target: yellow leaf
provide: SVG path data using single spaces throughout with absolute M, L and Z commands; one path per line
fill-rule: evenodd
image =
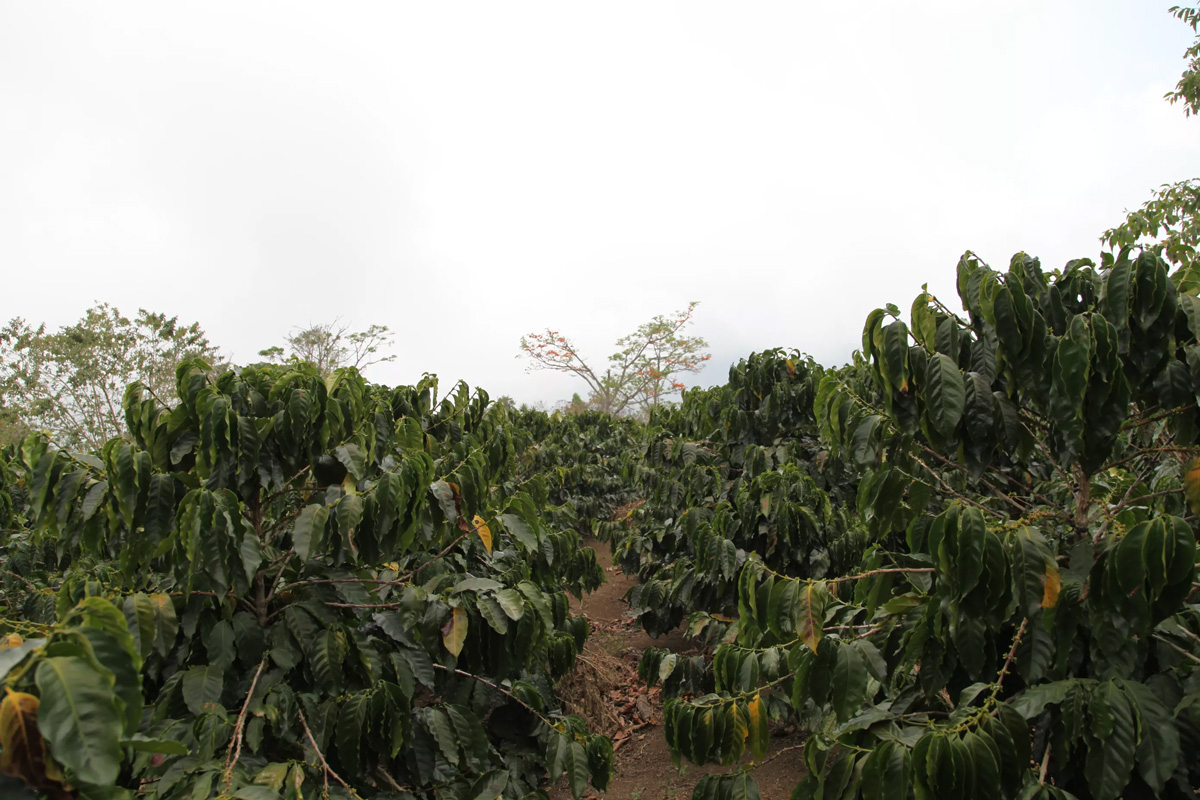
M 443 642 L 447 649 L 455 658 L 459 656 L 466 638 L 468 626 L 468 615 L 464 608 L 454 608 L 451 617 L 443 627 L 442 632 Z
M 70 796 L 71 788 L 66 784 L 61 769 L 45 752 L 45 743 L 37 727 L 39 700 L 35 695 L 9 690 L 0 705 L 0 772 L 21 778 L 32 787 L 42 790 L 49 798 L 61 798 Z
M 399 572 L 399 567 L 398 562 L 387 562 L 382 565 L 386 568 L 394 572 Z
M 1191 509 L 1194 514 L 1200 514 L 1200 457 L 1196 457 L 1189 465 L 1183 480 L 1185 490 L 1185 494 Z
M 824 586 L 824 582 L 809 582 L 801 590 L 798 597 L 798 610 L 796 624 L 796 629 L 802 641 L 815 653 L 823 633 L 824 611 L 824 598 L 820 593 Z
M 484 519 L 477 515 L 473 519 L 473 525 L 483 545 L 489 554 L 492 552 L 493 541 L 492 534 Z
M 748 731 L 748 744 L 756 760 L 762 760 L 765 756 L 769 743 L 769 732 L 767 715 L 765 705 L 762 700 L 760 694 L 756 693 L 753 698 L 747 705 Z
M 1061 580 L 1059 572 L 1056 566 L 1052 564 L 1047 564 L 1043 599 L 1041 603 L 1041 608 L 1051 608 L 1055 606 L 1061 589 Z
M 789 358 L 785 360 L 785 365 L 788 373 L 790 377 L 794 378 L 796 373 L 794 362 Z
M 15 633 L 10 633 L 1 640 L 0 641 L 0 650 L 19 647 L 24 641 L 20 635 Z

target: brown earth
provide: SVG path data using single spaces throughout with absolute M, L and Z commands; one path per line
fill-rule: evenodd
M 606 734 L 614 739 L 615 774 L 606 793 L 600 793 L 589 786 L 582 797 L 627 800 L 687 800 L 702 775 L 736 770 L 711 764 L 700 768 L 683 761 L 679 771 L 674 767 L 663 732 L 660 689 L 649 689 L 637 677 L 637 664 L 643 649 L 653 646 L 692 656 L 702 651 L 678 630 L 654 640 L 638 627 L 623 598 L 636 582 L 614 567 L 609 546 L 592 540 L 588 541 L 605 570 L 607 582 L 572 608 L 587 617 L 592 632 L 574 671 L 559 684 L 568 711 L 586 719 L 591 730 Z M 774 730 L 770 749 L 763 763 L 754 772 L 763 800 L 786 800 L 804 773 L 801 734 Z M 551 789 L 551 800 L 572 800 L 564 777 Z

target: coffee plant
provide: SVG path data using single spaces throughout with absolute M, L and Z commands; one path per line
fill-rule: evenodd
M 178 368 L 178 405 L 170 411 L 136 383 L 128 388 L 123 404 L 128 433 L 93 453 L 65 452 L 36 436 L 25 438 L 0 461 L 4 615 L 0 670 L 7 690 L 0 707 L 0 768 L 6 797 L 174 798 L 235 797 L 251 800 L 321 796 L 474 800 L 536 796 L 564 771 L 576 798 L 589 782 L 603 790 L 611 773 L 612 744 L 560 712 L 553 681 L 570 669 L 588 634 L 587 623 L 568 613 L 567 592 L 578 595 L 599 585 L 603 573 L 575 530 L 543 524 L 548 485 L 542 473 L 524 471 L 506 411 L 461 383 L 439 400 L 435 377 L 397 390 L 366 384 L 352 368 L 323 377 L 310 366 L 262 366 L 218 373 L 192 360 Z
M 647 425 L 595 413 L 568 415 L 506 410 L 461 384 L 439 399 L 436 378 L 396 390 L 367 384 L 349 368 L 324 378 L 308 366 L 264 366 L 219 373 L 194 360 L 180 367 L 173 410 L 136 383 L 125 394 L 126 434 L 92 453 L 64 452 L 31 435 L 0 458 L 0 625 L 0 789 L 15 797 L 295 798 L 317 796 L 475 800 L 537 796 L 564 773 L 574 795 L 608 786 L 612 745 L 560 710 L 553 682 L 571 669 L 589 631 L 566 599 L 595 588 L 604 578 L 582 535 L 599 532 L 625 570 L 641 579 L 628 598 L 644 630 L 656 636 L 683 624 L 712 648 L 701 656 L 646 650 L 638 674 L 665 689 L 664 732 L 675 760 L 731 767 L 697 783 L 695 798 L 757 798 L 753 767 L 767 758 L 773 721 L 807 730 L 796 798 L 1082 798 L 1191 797 L 1200 779 L 1200 617 L 1194 528 L 1200 503 L 1200 303 L 1156 255 L 1123 253 L 1049 272 L 1022 253 L 1000 272 L 968 253 L 957 266 L 958 311 L 922 290 L 905 319 L 896 305 L 871 312 L 852 363 L 832 371 L 793 351 L 755 353 L 732 367 L 727 385 L 686 391 L 680 405 L 656 408 Z
M 618 508 L 640 499 L 647 469 L 640 455 L 644 447 L 644 427 L 634 419 L 616 417 L 594 410 L 565 414 L 523 409 L 511 414 L 517 434 L 518 449 L 523 451 L 522 468 L 530 474 L 541 474 L 545 479 L 548 500 L 542 515 L 559 527 L 572 527 L 583 535 L 592 535 L 598 525 L 609 521 Z
M 688 390 L 680 407 L 660 411 L 652 420 L 646 452 L 646 505 L 636 513 L 636 530 L 617 525 L 607 529 L 622 566 L 642 579 L 629 598 L 645 630 L 656 636 L 677 626 L 691 612 L 690 632 L 719 639 L 737 611 L 736 580 L 752 551 L 774 568 L 795 574 L 822 576 L 847 560 L 855 564 L 865 543 L 862 529 L 835 499 L 852 481 L 839 460 L 821 448 L 812 404 L 823 370 L 810 359 L 778 350 L 753 355 L 731 368 L 729 384 L 709 390 Z
M 1200 301 L 1175 287 L 1161 258 L 1123 253 L 1099 265 L 1083 259 L 1050 274 L 1022 253 L 1001 273 L 968 254 L 958 266 L 959 314 L 924 290 L 913 304 L 908 324 L 893 305 L 868 316 L 861 355 L 844 370 L 813 375 L 809 406 L 822 440 L 815 446 L 803 425 L 764 453 L 748 445 L 737 473 L 714 447 L 751 413 L 767 414 L 774 393 L 747 393 L 738 374 L 698 412 L 699 393 L 690 393 L 678 414 L 735 421 L 704 428 L 705 448 L 685 464 L 684 443 L 663 443 L 664 491 L 652 492 L 646 515 L 664 514 L 666 525 L 622 539 L 627 562 L 642 558 L 644 617 L 665 628 L 682 617 L 657 615 L 661 597 L 717 586 L 702 602 L 736 620 L 714 652 L 709 686 L 688 674 L 666 710 L 665 733 L 674 754 L 697 763 L 764 759 L 771 718 L 790 716 L 810 731 L 804 751 L 809 772 L 792 793 L 794 798 L 1190 797 L 1199 784 L 1200 688 L 1200 622 L 1193 523 L 1200 501 L 1197 399 L 1200 395 Z M 742 771 L 702 781 L 694 797 L 756 797 L 752 773 Z M 670 681 L 682 662 L 649 650 L 642 674 Z M 855 473 L 839 493 L 809 487 L 838 462 Z M 780 502 L 798 504 L 804 525 L 770 515 Z M 702 494 L 696 463 L 719 475 Z M 802 455 L 798 465 L 777 457 L 783 446 Z M 715 530 L 731 544 L 709 544 Z M 735 398 L 759 404 L 738 411 Z

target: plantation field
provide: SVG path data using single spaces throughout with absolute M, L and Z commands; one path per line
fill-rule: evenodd
M 794 350 L 754 353 L 732 367 L 727 384 L 691 391 L 640 421 L 592 411 L 564 414 L 509 408 L 460 383 L 442 395 L 435 377 L 398 389 L 369 384 L 351 367 L 327 376 L 301 363 L 216 370 L 196 359 L 181 363 L 170 403 L 133 383 L 123 396 L 124 433 L 92 451 L 63 449 L 36 433 L 7 448 L 0 460 L 3 616 L 0 786 L 7 797 L 508 798 L 658 791 L 704 798 L 1189 797 L 1200 779 L 1200 619 L 1195 528 L 1200 502 L 1200 300 L 1177 287 L 1160 257 L 1124 254 L 1099 266 L 1080 260 L 1052 272 L 1021 254 L 1001 273 L 968 255 L 956 267 L 961 311 L 922 291 L 905 317 L 895 305 L 871 313 L 853 363 L 829 370 Z

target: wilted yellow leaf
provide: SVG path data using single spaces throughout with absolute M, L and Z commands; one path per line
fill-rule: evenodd
M 1196 457 L 1189 465 L 1183 479 L 1186 497 L 1193 514 L 1200 514 L 1200 457 Z
M 800 638 L 813 652 L 817 652 L 818 644 L 823 635 L 824 609 L 824 598 L 821 592 L 824 588 L 824 582 L 810 582 L 801 588 L 798 597 L 796 628 Z
M 9 690 L 0 705 L 0 773 L 16 776 L 23 779 L 31 786 L 42 791 L 50 798 L 62 798 L 70 796 L 71 787 L 65 782 L 61 769 L 45 752 L 45 743 L 37 727 L 39 700 L 35 695 Z
M 9 649 L 19 647 L 24 641 L 20 635 L 15 633 L 10 633 L 1 640 L 0 641 L 0 650 L 5 649 Z
M 756 760 L 762 760 L 765 756 L 769 743 L 769 734 L 768 721 L 766 709 L 760 695 L 756 693 L 753 698 L 747 705 L 748 731 L 748 744 Z
M 1041 603 L 1041 608 L 1051 608 L 1055 606 L 1061 589 L 1061 579 L 1057 567 L 1052 564 L 1047 564 L 1043 599 Z
M 443 642 L 447 649 L 455 658 L 459 656 L 466 638 L 468 626 L 468 615 L 464 608 L 454 608 L 450 620 L 442 627 Z
M 473 525 L 482 543 L 489 554 L 492 552 L 493 542 L 492 534 L 484 519 L 477 515 L 473 519 Z

